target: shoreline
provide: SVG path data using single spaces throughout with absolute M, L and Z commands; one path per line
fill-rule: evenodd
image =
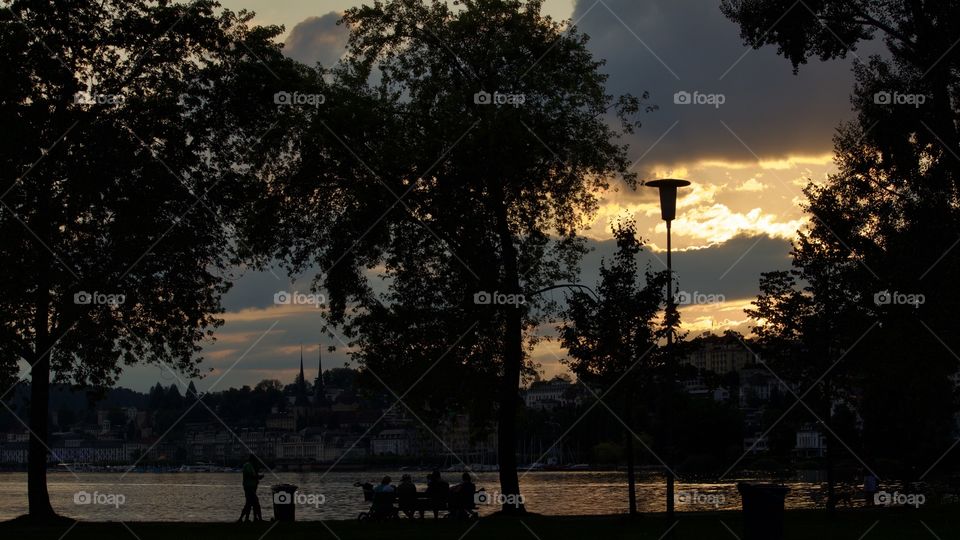
M 25 521 L 22 517 L 0 522 L 0 531 L 5 537 L 58 538 L 69 528 L 69 538 L 80 539 L 104 534 L 116 527 L 129 528 L 142 540 L 183 533 L 177 540 L 191 538 L 245 538 L 251 533 L 256 539 L 267 530 L 275 528 L 290 533 L 309 533 L 311 538 L 319 536 L 342 539 L 391 537 L 448 538 L 445 534 L 472 529 L 498 539 L 513 538 L 515 526 L 540 527 L 550 538 L 619 537 L 622 532 L 633 536 L 663 532 L 667 521 L 665 513 L 642 513 L 632 520 L 625 514 L 577 515 L 550 516 L 532 513 L 522 516 L 493 515 L 474 520 L 426 519 L 402 519 L 380 522 L 361 522 L 354 519 L 319 520 L 282 523 L 267 520 L 261 523 L 158 521 L 82 521 L 68 518 L 43 525 Z M 934 508 L 863 508 L 839 509 L 832 518 L 823 510 L 785 510 L 784 515 L 786 538 L 808 538 L 815 533 L 819 540 L 830 538 L 859 538 L 872 526 L 877 528 L 868 535 L 871 540 L 887 538 L 933 538 L 924 528 L 929 528 L 940 538 L 957 538 L 960 533 L 957 507 L 941 506 Z M 686 512 L 677 514 L 677 531 L 683 539 L 686 532 L 699 538 L 724 538 L 723 524 L 739 534 L 744 515 L 739 509 L 709 512 Z M 533 538 L 528 531 L 526 538 Z
M 542 538 L 601 538 L 605 540 L 646 538 L 657 539 L 671 527 L 663 514 L 641 514 L 634 520 L 623 514 L 582 516 L 547 516 L 531 514 L 526 516 L 492 516 L 473 521 L 403 519 L 376 523 L 340 520 L 281 523 L 267 521 L 262 523 L 196 522 L 110 522 L 66 521 L 44 525 L 29 524 L 19 520 L 0 522 L 0 532 L 6 537 L 17 538 L 58 539 L 64 536 L 72 540 L 113 537 L 146 540 L 167 538 L 173 533 L 180 540 L 228 538 L 234 540 L 269 538 L 300 539 L 365 540 L 388 537 L 392 539 L 457 540 L 466 536 L 468 540 L 486 538 L 500 540 Z M 832 520 L 823 510 L 789 510 L 785 512 L 785 540 L 815 537 L 819 540 L 861 538 L 869 531 L 869 540 L 913 538 L 958 538 L 960 530 L 955 507 L 940 507 L 918 510 L 884 509 L 859 509 L 839 510 Z M 674 533 L 677 539 L 704 539 L 742 537 L 742 513 L 738 511 L 690 512 L 678 516 Z

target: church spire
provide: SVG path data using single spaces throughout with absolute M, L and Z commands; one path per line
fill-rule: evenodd
M 301 343 L 300 362 L 300 371 L 297 380 L 297 394 L 295 402 L 296 405 L 303 405 L 307 404 L 306 382 L 305 380 L 303 358 L 303 347 Z
M 303 353 L 303 346 L 301 342 L 300 359 L 300 383 L 302 386 L 305 382 L 304 370 Z

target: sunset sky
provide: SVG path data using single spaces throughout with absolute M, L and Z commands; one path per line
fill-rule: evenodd
M 572 19 L 591 39 L 589 46 L 596 57 L 606 59 L 610 94 L 649 92 L 658 110 L 643 116 L 643 126 L 629 142 L 634 168 L 642 178 L 683 177 L 695 183 L 681 192 L 674 230 L 674 267 L 683 292 L 724 296 L 723 303 L 682 308 L 684 328 L 692 334 L 733 328 L 748 334 L 750 322 L 742 310 L 755 297 L 760 272 L 788 268 L 789 241 L 807 221 L 799 205 L 807 181 L 819 182 L 833 170 L 832 137 L 839 123 L 851 117 L 852 62 L 874 51 L 860 51 L 846 60 L 826 63 L 812 62 L 794 76 L 791 65 L 771 49 L 751 50 L 743 45 L 736 25 L 723 18 L 715 0 L 547 0 L 546 12 L 557 19 Z M 307 290 L 308 274 L 292 285 L 280 271 L 243 275 L 226 298 L 226 323 L 204 354 L 213 373 L 196 384 L 205 390 L 223 375 L 215 390 L 273 378 L 289 383 L 295 375 L 301 342 L 305 344 L 309 379 L 315 375 L 318 340 L 339 350 L 323 354 L 326 368 L 343 364 L 347 357 L 343 343 L 320 336 L 320 310 L 303 306 L 274 306 L 273 293 L 282 290 Z M 341 11 L 360 0 L 220 0 L 226 8 L 255 10 L 257 23 L 285 25 L 286 54 L 303 62 L 330 64 L 343 54 L 345 27 L 335 25 Z M 596 250 L 583 262 L 582 282 L 593 286 L 601 257 L 612 253 L 609 224 L 620 217 L 634 216 L 650 249 L 645 255 L 656 270 L 660 268 L 666 237 L 654 189 L 618 187 L 602 195 L 602 206 L 589 230 L 584 231 Z M 160 380 L 167 384 L 178 380 L 160 367 L 137 367 L 122 376 L 121 385 L 142 389 Z M 560 371 L 563 352 L 556 343 L 544 343 L 535 354 L 548 376 Z M 709 103 L 675 104 L 677 92 Z

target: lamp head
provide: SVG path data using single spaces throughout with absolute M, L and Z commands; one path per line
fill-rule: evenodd
M 676 218 L 676 214 L 677 188 L 688 186 L 692 183 L 686 180 L 678 179 L 659 179 L 654 181 L 644 182 L 646 186 L 658 188 L 660 197 L 660 202 L 662 219 L 669 222 Z

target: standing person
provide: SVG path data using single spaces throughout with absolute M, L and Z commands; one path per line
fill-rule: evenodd
M 448 502 L 450 487 L 448 483 L 442 479 L 441 473 L 436 468 L 428 478 L 428 483 L 426 491 L 435 519 L 439 518 L 439 511 L 446 508 Z
M 875 506 L 875 498 L 878 491 L 878 482 L 877 477 L 870 472 L 866 472 L 864 475 L 864 490 L 865 502 L 867 506 Z
M 242 482 L 245 498 L 245 503 L 238 522 L 249 522 L 250 511 L 253 510 L 254 517 L 254 521 L 263 521 L 262 516 L 261 508 L 257 494 L 257 489 L 260 481 L 263 477 L 258 470 L 258 459 L 251 453 L 247 462 L 243 465 L 242 472 L 243 477 Z

